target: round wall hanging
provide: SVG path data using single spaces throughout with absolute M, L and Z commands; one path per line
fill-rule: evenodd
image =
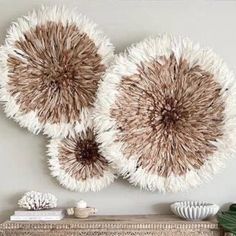
M 85 192 L 90 191 L 98 191 L 112 183 L 115 179 L 115 175 L 113 170 L 107 160 L 101 155 L 96 142 L 94 133 L 92 129 L 88 128 L 86 132 L 81 135 L 77 135 L 73 137 L 51 139 L 51 140 L 48 146 L 49 165 L 51 172 L 52 176 L 56 177 L 62 186 L 63 186 L 70 190 L 75 191 Z
M 148 39 L 129 48 L 127 52 L 117 57 L 114 63 L 108 71 L 98 91 L 98 98 L 96 104 L 95 126 L 98 133 L 97 141 L 101 144 L 101 153 L 117 165 L 119 172 L 129 179 L 133 184 L 149 190 L 158 190 L 162 192 L 171 192 L 182 191 L 198 185 L 202 182 L 211 178 L 223 165 L 224 159 L 235 151 L 236 119 L 236 86 L 233 74 L 216 54 L 208 49 L 203 49 L 198 45 L 193 44 L 189 39 L 164 35 L 154 39 Z
M 1 96 L 7 116 L 17 121 L 22 127 L 26 127 L 32 132 L 37 134 L 41 131 L 51 137 L 64 137 L 75 132 L 82 132 L 88 126 L 90 113 L 94 102 L 99 80 L 103 75 L 110 61 L 113 57 L 113 47 L 108 39 L 97 29 L 95 24 L 89 21 L 86 17 L 79 15 L 75 12 L 64 8 L 52 7 L 44 7 L 37 12 L 33 12 L 27 16 L 20 18 L 11 27 L 8 32 L 5 43 L 0 49 Z

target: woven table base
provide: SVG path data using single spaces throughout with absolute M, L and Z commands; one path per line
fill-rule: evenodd
M 67 218 L 61 221 L 33 222 L 15 222 L 7 221 L 0 225 L 0 235 L 3 236 L 74 236 L 188 236 L 224 236 L 223 231 L 219 228 L 217 223 L 214 219 L 207 221 L 184 221 L 174 216 L 158 215 L 145 215 L 139 216 L 96 216 L 85 219 L 77 219 Z

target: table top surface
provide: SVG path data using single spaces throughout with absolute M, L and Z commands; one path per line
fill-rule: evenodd
M 59 221 L 7 221 L 0 225 L 1 228 L 10 228 L 33 227 L 42 228 L 49 227 L 56 227 L 61 228 L 68 227 L 73 228 L 80 227 L 78 228 L 89 227 L 101 227 L 104 225 L 108 226 L 111 225 L 114 227 L 122 225 L 139 227 L 139 225 L 146 226 L 150 226 L 154 225 L 160 227 L 163 225 L 172 227 L 173 225 L 177 225 L 187 227 L 195 227 L 214 228 L 218 228 L 217 219 L 213 218 L 209 220 L 199 221 L 189 221 L 185 220 L 173 215 L 111 215 L 113 216 L 105 215 L 98 215 L 94 216 L 84 219 L 72 218 L 65 218 Z

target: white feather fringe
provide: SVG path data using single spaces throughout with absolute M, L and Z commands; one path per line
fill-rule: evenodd
M 77 13 L 73 10 L 67 9 L 64 7 L 43 7 L 38 11 L 34 11 L 28 14 L 27 16 L 19 18 L 16 22 L 13 23 L 8 31 L 4 46 L 0 47 L 0 99 L 4 105 L 4 110 L 8 118 L 12 118 L 19 123 L 21 127 L 24 127 L 35 134 L 42 132 L 50 137 L 64 137 L 68 135 L 75 135 L 75 128 L 77 132 L 82 132 L 89 126 L 90 114 L 91 113 L 90 108 L 84 108 L 81 112 L 80 122 L 76 122 L 75 124 L 62 123 L 58 124 L 47 124 L 45 125 L 41 124 L 36 114 L 36 112 L 32 111 L 26 114 L 22 113 L 18 104 L 16 103 L 17 97 L 9 94 L 7 85 L 8 79 L 8 69 L 7 60 L 9 54 L 15 55 L 15 42 L 20 39 L 24 38 L 24 33 L 40 24 L 43 24 L 49 21 L 60 22 L 65 25 L 69 23 L 73 23 L 76 24 L 82 33 L 86 33 L 95 44 L 98 49 L 98 53 L 102 59 L 102 63 L 106 66 L 108 66 L 113 58 L 113 53 L 114 49 L 108 38 L 99 30 L 98 31 L 97 26 L 86 17 Z
M 99 177 L 94 177 L 84 180 L 77 180 L 74 178 L 63 169 L 60 164 L 59 159 L 59 145 L 62 139 L 58 138 L 54 139 L 51 139 L 48 145 L 48 153 L 49 159 L 48 161 L 52 176 L 57 178 L 57 179 L 62 186 L 72 191 L 85 192 L 91 191 L 96 192 L 108 186 L 114 181 L 116 177 L 114 169 L 110 168 L 106 171 L 104 171 L 103 176 Z
M 94 119 L 96 132 L 98 133 L 97 142 L 101 143 L 100 148 L 103 155 L 116 164 L 119 173 L 126 177 L 132 184 L 141 186 L 141 188 L 153 191 L 158 190 L 161 192 L 173 192 L 184 191 L 191 187 L 195 187 L 203 182 L 207 181 L 224 166 L 225 159 L 235 154 L 236 144 L 236 82 L 233 74 L 222 60 L 211 50 L 206 48 L 202 49 L 199 45 L 192 42 L 187 38 L 168 36 L 170 35 L 163 35 L 157 38 L 150 38 L 128 48 L 126 52 L 116 57 L 112 65 L 109 69 L 97 92 L 97 100 L 95 104 L 95 114 Z M 166 178 L 156 175 L 150 174 L 140 167 L 136 171 L 138 157 L 134 155 L 129 157 L 125 156 L 124 151 L 125 143 L 116 141 L 119 133 L 115 120 L 111 118 L 110 111 L 116 101 L 119 97 L 118 89 L 121 83 L 122 77 L 131 75 L 138 73 L 137 66 L 142 62 L 148 62 L 161 56 L 169 57 L 172 52 L 178 60 L 181 56 L 186 59 L 191 65 L 198 64 L 202 69 L 214 74 L 215 78 L 220 84 L 222 88 L 222 94 L 225 104 L 224 117 L 225 115 L 225 124 L 223 128 L 223 136 L 215 144 L 217 150 L 204 164 L 199 170 L 191 170 L 182 176 L 176 176 L 172 175 Z

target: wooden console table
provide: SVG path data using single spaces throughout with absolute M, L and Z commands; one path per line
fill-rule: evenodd
M 87 219 L 76 219 L 66 218 L 60 221 L 40 222 L 17 222 L 7 221 L 0 225 L 0 235 L 3 236 L 75 236 L 220 236 L 224 234 L 215 220 L 209 221 L 184 221 L 174 216 L 156 215 L 146 215 L 138 216 L 134 215 L 132 216 L 94 216 Z

